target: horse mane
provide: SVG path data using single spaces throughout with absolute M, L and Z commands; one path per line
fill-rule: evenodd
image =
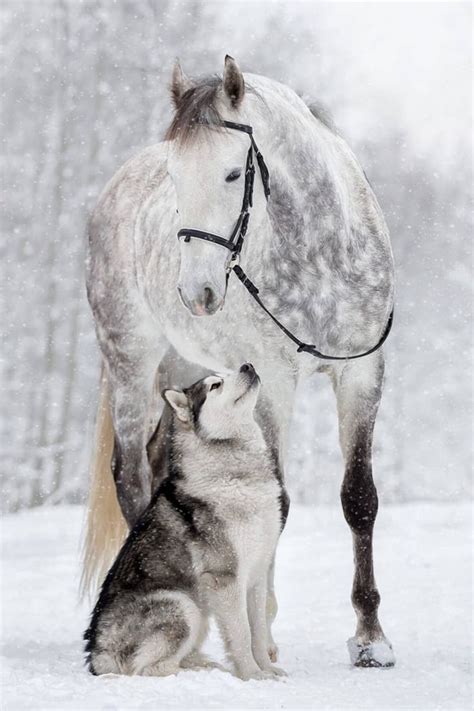
M 196 84 L 183 93 L 179 100 L 173 119 L 164 136 L 164 140 L 173 141 L 183 145 L 194 139 L 200 130 L 210 127 L 217 131 L 225 130 L 224 119 L 217 106 L 220 90 L 223 84 L 223 78 L 217 75 L 211 75 L 203 78 Z M 259 91 L 245 81 L 245 92 L 256 96 L 264 105 L 265 102 Z
M 337 135 L 339 134 L 339 132 L 331 113 L 327 107 L 322 103 L 318 101 L 308 101 L 303 98 L 311 113 L 315 118 L 333 133 Z
M 195 138 L 200 130 L 211 127 L 215 130 L 222 130 L 224 120 L 217 106 L 219 93 L 223 83 L 222 77 L 214 74 L 200 79 L 198 83 L 186 90 L 180 98 L 172 121 L 165 134 L 165 141 L 175 141 L 180 144 L 185 145 Z M 330 113 L 327 108 L 317 101 L 308 101 L 301 97 L 313 116 L 331 131 L 337 135 L 338 131 Z M 256 94 L 260 99 L 264 97 L 246 82 L 245 87 L 246 92 Z

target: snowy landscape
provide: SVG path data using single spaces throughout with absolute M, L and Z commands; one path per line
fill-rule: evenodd
M 2 147 L 1 306 L 2 331 L 0 444 L 1 490 L 1 708 L 5 709 L 125 711 L 129 709 L 222 708 L 420 711 L 472 709 L 472 119 L 472 3 L 336 2 L 236 0 L 6 0 L 0 8 L 4 139 Z M 83 281 L 86 222 L 106 182 L 123 163 L 142 148 L 161 140 L 172 116 L 167 87 L 176 55 L 190 76 L 219 72 L 226 52 L 237 58 L 243 70 L 263 74 L 288 84 L 307 100 L 325 105 L 365 169 L 385 215 L 391 233 L 396 271 L 395 323 L 385 347 L 386 382 L 374 440 L 374 475 L 380 501 L 374 540 L 376 577 L 381 595 L 380 620 L 398 658 L 394 669 L 351 668 L 345 641 L 354 634 L 355 616 L 351 606 L 352 562 L 351 536 L 338 500 L 344 466 L 339 448 L 335 400 L 328 378 L 319 374 L 300 387 L 293 416 L 286 473 L 293 508 L 278 548 L 276 589 L 280 607 L 274 631 L 287 677 L 277 681 L 243 682 L 225 671 L 187 671 L 165 679 L 90 676 L 84 666 L 82 634 L 87 627 L 92 601 L 79 602 L 80 548 L 101 363 Z M 227 665 L 214 627 L 205 648 L 211 657 Z
M 469 504 L 409 504 L 388 506 L 380 511 L 376 531 L 375 557 L 381 596 L 381 622 L 396 651 L 397 663 L 393 669 L 357 669 L 350 666 L 345 642 L 353 633 L 355 618 L 350 604 L 351 568 L 351 538 L 339 507 L 294 506 L 278 550 L 276 585 L 280 609 L 275 626 L 275 637 L 280 649 L 280 663 L 289 676 L 278 681 L 242 681 L 222 671 L 184 671 L 175 677 L 160 678 L 91 677 L 84 667 L 81 635 L 87 626 L 88 606 L 77 604 L 78 543 L 84 509 L 77 506 L 48 507 L 8 516 L 3 520 L 3 640 L 3 708 L 10 710 L 84 710 L 111 711 L 178 708 L 198 709 L 348 709 L 374 711 L 448 709 L 466 711 L 471 708 L 471 621 L 470 616 L 471 512 Z M 205 649 L 213 659 L 224 661 L 217 633 L 213 630 Z

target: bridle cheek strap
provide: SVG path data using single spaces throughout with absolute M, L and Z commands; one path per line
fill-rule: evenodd
M 228 121 L 223 121 L 220 125 L 235 130 L 247 133 L 250 139 L 250 146 L 248 151 L 246 163 L 244 193 L 241 210 L 229 240 L 209 232 L 190 228 L 183 228 L 178 231 L 177 236 L 187 242 L 194 238 L 210 242 L 226 248 L 232 253 L 226 269 L 226 291 L 230 272 L 233 271 L 252 297 L 260 307 L 272 320 L 285 335 L 297 345 L 297 352 L 305 352 L 320 359 L 342 361 L 357 359 L 371 354 L 378 350 L 386 340 L 392 328 L 394 309 L 392 308 L 382 335 L 377 343 L 370 349 L 358 354 L 346 356 L 331 356 L 323 354 L 313 345 L 305 343 L 299 339 L 288 329 L 268 310 L 259 297 L 259 290 L 248 277 L 238 263 L 244 240 L 247 231 L 251 208 L 253 204 L 253 193 L 255 172 L 254 159 L 255 154 L 261 177 L 266 200 L 270 197 L 269 171 L 253 137 L 253 130 L 251 126 Z
M 223 125 L 228 128 L 248 133 L 251 142 L 247 155 L 245 171 L 245 177 L 244 192 L 241 210 L 229 240 L 210 232 L 189 228 L 180 229 L 177 236 L 188 243 L 192 237 L 217 244 L 226 248 L 232 253 L 230 264 L 237 262 L 241 251 L 248 226 L 249 212 L 253 205 L 253 196 L 255 169 L 253 158 L 255 152 L 260 171 L 266 199 L 270 196 L 268 169 L 252 135 L 253 129 L 249 126 L 224 120 Z

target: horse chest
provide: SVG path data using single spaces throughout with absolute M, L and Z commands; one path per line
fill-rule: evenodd
M 268 322 L 263 327 L 259 318 L 255 318 L 252 306 L 245 303 L 245 295 L 239 299 L 237 294 L 231 294 L 223 311 L 216 314 L 211 318 L 194 318 L 189 315 L 178 301 L 174 300 L 173 308 L 168 309 L 162 308 L 160 315 L 167 338 L 174 347 L 185 359 L 212 370 L 236 367 L 247 360 L 252 361 L 256 366 L 269 360 L 273 351 L 278 348 L 279 334 L 274 332 Z

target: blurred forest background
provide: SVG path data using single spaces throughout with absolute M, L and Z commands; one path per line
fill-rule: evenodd
M 306 97 L 324 102 L 365 168 L 380 201 L 391 230 L 397 270 L 397 298 L 394 330 L 387 344 L 387 383 L 376 431 L 375 470 L 379 491 L 386 502 L 420 499 L 451 500 L 469 496 L 471 461 L 471 184 L 471 3 L 356 3 L 129 0 L 44 0 L 36 2 L 4 0 L 1 7 L 2 85 L 2 215 L 1 260 L 2 385 L 1 442 L 2 503 L 3 510 L 84 499 L 99 375 L 99 357 L 84 287 L 83 272 L 86 220 L 103 186 L 124 161 L 144 146 L 160 140 L 172 114 L 167 87 L 174 57 L 179 56 L 186 72 L 193 74 L 221 72 L 225 53 L 233 55 L 245 70 L 265 74 L 292 86 Z M 333 396 L 325 376 L 317 376 L 300 391 L 294 419 L 287 476 L 294 501 L 336 502 L 342 475 Z

